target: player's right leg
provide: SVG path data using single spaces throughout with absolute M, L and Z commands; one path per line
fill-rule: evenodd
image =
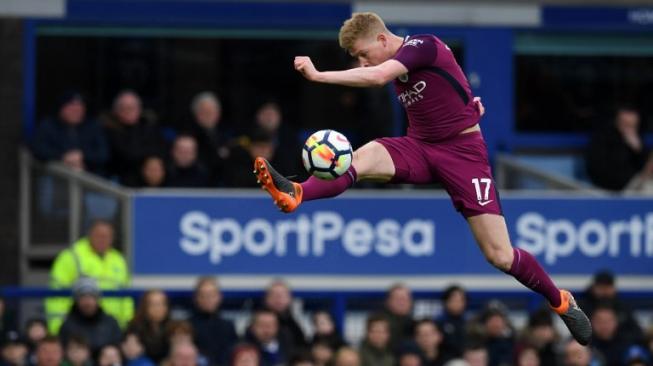
M 375 140 L 356 150 L 353 155 L 352 165 L 345 174 L 333 180 L 322 180 L 312 176 L 303 183 L 292 182 L 276 171 L 266 159 L 259 157 L 254 160 L 254 172 L 258 182 L 272 197 L 276 205 L 284 212 L 292 212 L 304 201 L 337 196 L 352 186 L 356 181 L 369 179 L 388 181 L 393 177 L 395 170 L 392 158 L 386 148 Z

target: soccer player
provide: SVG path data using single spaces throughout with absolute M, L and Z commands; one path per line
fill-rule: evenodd
M 481 250 L 489 262 L 498 269 L 512 276 L 528 288 L 543 295 L 565 323 L 576 340 L 584 346 L 590 342 L 592 331 L 590 322 L 569 291 L 558 289 L 534 257 L 524 250 L 512 247 L 488 160 L 487 149 L 478 123 L 484 111 L 479 99 L 473 98 L 468 81 L 447 45 L 433 35 L 416 35 L 403 38 L 390 32 L 380 17 L 373 13 L 355 13 L 340 27 L 339 44 L 359 61 L 361 67 L 340 71 L 317 71 L 309 57 L 299 56 L 294 59 L 294 68 L 310 81 L 356 87 L 380 87 L 392 81 L 399 101 L 407 111 L 409 123 L 407 136 L 377 139 L 366 144 L 354 152 L 352 165 L 346 173 L 334 180 L 328 181 L 311 177 L 301 184 L 288 180 L 280 174 L 263 158 L 256 158 L 254 172 L 263 189 L 271 195 L 276 205 L 284 212 L 293 212 L 302 202 L 339 195 L 359 180 L 371 179 L 401 183 L 424 184 L 439 180 L 448 192 L 456 209 L 465 217 Z

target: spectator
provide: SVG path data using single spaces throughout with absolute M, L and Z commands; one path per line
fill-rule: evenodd
M 606 304 L 613 308 L 616 313 L 618 322 L 618 332 L 623 339 L 630 343 L 642 342 L 643 338 L 643 333 L 639 325 L 635 319 L 632 311 L 629 306 L 618 297 L 617 289 L 615 283 L 615 278 L 611 271 L 603 270 L 596 273 L 591 284 L 587 290 L 585 298 L 581 305 L 590 318 L 596 307 Z
M 488 355 L 488 366 L 497 366 L 510 365 L 512 361 L 514 342 L 514 333 L 511 325 L 507 317 L 505 305 L 497 301 L 488 303 L 487 308 L 481 316 L 482 335 L 484 339 Z
M 192 343 L 188 342 L 181 342 L 174 345 L 171 350 L 170 359 L 170 366 L 198 366 L 198 354 L 197 349 Z
M 202 277 L 197 282 L 194 293 L 194 306 L 190 320 L 195 333 L 195 342 L 200 352 L 208 357 L 212 365 L 226 365 L 228 355 L 238 339 L 233 322 L 223 318 L 220 311 L 220 307 L 222 300 L 222 295 L 217 280 L 212 277 Z
M 159 188 L 165 186 L 166 173 L 164 160 L 157 156 L 153 155 L 145 158 L 142 164 L 138 180 L 129 182 L 126 184 L 133 187 L 148 188 Z
M 330 313 L 326 311 L 321 310 L 315 312 L 312 317 L 314 330 L 312 344 L 314 344 L 318 341 L 325 341 L 332 350 L 336 350 L 345 345 L 344 341 L 337 330 Z
M 382 313 L 389 322 L 391 338 L 390 339 L 390 349 L 395 350 L 403 344 L 403 342 L 412 338 L 414 330 L 414 321 L 412 317 L 412 313 L 413 301 L 411 292 L 409 288 L 402 284 L 394 284 L 388 291 L 386 295 L 385 304 Z
M 292 349 L 291 337 L 280 328 L 276 314 L 270 310 L 259 310 L 254 313 L 251 324 L 246 334 L 246 341 L 256 346 L 261 356 L 261 366 L 274 366 L 287 363 Z
M 460 358 L 462 356 L 466 341 L 466 319 L 465 314 L 467 303 L 467 299 L 466 294 L 463 288 L 457 285 L 449 286 L 443 293 L 442 300 L 444 307 L 444 313 L 438 318 L 437 323 L 443 334 L 442 348 L 447 358 Z
M 651 355 L 642 347 L 638 345 L 633 346 L 629 347 L 624 358 L 624 364 L 628 366 L 650 366 L 650 361 Z
M 361 366 L 361 360 L 359 354 L 352 347 L 344 346 L 339 349 L 336 353 L 334 360 L 334 366 Z
M 296 174 L 303 171 L 300 166 L 300 159 L 302 146 L 295 133 L 292 132 L 290 128 L 283 120 L 283 116 L 281 108 L 279 104 L 273 101 L 269 101 L 262 104 L 258 109 L 255 116 L 256 128 L 261 128 L 269 133 L 272 138 L 272 143 L 276 152 L 275 155 L 274 165 L 280 171 L 289 174 Z
M 605 357 L 607 366 L 616 366 L 621 365 L 629 345 L 628 341 L 619 335 L 617 331 L 618 327 L 617 316 L 615 310 L 608 304 L 597 306 L 592 314 L 591 319 L 594 333 L 592 344 Z
M 109 151 L 104 133 L 96 121 L 86 118 L 86 106 L 83 97 L 78 92 L 68 92 L 61 97 L 58 106 L 58 114 L 56 118 L 43 120 L 37 128 L 32 145 L 32 149 L 36 157 L 45 161 L 59 161 L 70 168 L 77 170 L 86 170 L 97 173 L 102 173 L 105 165 L 109 158 Z
M 29 355 L 29 359 L 35 361 L 36 357 L 36 350 L 37 346 L 48 334 L 46 323 L 43 319 L 37 318 L 31 318 L 26 322 L 25 331 L 24 332 L 28 348 Z M 33 364 L 35 362 L 29 362 Z
M 293 316 L 291 310 L 293 299 L 289 286 L 284 282 L 280 280 L 275 280 L 270 284 L 266 290 L 264 300 L 264 305 L 265 309 L 272 311 L 277 317 L 279 325 L 281 331 L 291 335 L 292 347 L 296 349 L 307 347 L 304 333 L 298 323 Z
M 47 336 L 41 340 L 37 346 L 36 353 L 36 362 L 35 366 L 61 366 L 63 359 L 63 351 L 62 347 L 58 338 L 53 336 Z
M 98 359 L 97 366 L 122 366 L 122 361 L 121 356 L 119 348 L 115 345 L 111 344 L 108 344 L 103 346 L 100 350 L 98 354 Z
M 5 366 L 26 366 L 28 363 L 28 349 L 26 341 L 23 339 L 17 331 L 7 331 L 4 335 L 1 354 L 2 358 L 0 365 Z
M 542 365 L 555 366 L 558 362 L 555 350 L 555 346 L 558 336 L 553 324 L 553 320 L 549 308 L 532 313 L 529 319 L 528 324 L 523 333 L 522 345 L 532 347 L 537 350 L 539 360 Z
M 106 117 L 105 127 L 111 151 L 111 159 L 109 169 L 110 174 L 118 177 L 122 183 L 137 181 L 140 168 L 145 157 L 153 155 L 161 155 L 164 150 L 164 141 L 161 132 L 154 122 L 144 119 L 142 111 L 142 104 L 140 96 L 131 90 L 123 90 L 114 98 L 111 114 Z
M 130 277 L 125 259 L 120 252 L 113 248 L 114 236 L 114 230 L 112 224 L 103 220 L 97 220 L 91 226 L 87 236 L 80 239 L 69 248 L 59 253 L 54 262 L 50 274 L 50 288 L 55 289 L 61 289 L 70 288 L 80 277 L 90 277 L 96 280 L 101 290 L 117 290 L 129 287 Z M 133 300 L 129 297 L 122 298 L 102 298 L 101 305 L 104 311 L 116 319 L 122 328 L 131 320 L 133 313 Z M 66 314 L 69 312 L 72 302 L 69 298 L 58 297 L 46 299 L 46 312 L 48 320 L 48 327 L 51 333 L 57 334 Z
M 252 174 L 252 168 L 255 157 L 260 156 L 268 160 L 273 164 L 276 164 L 276 146 L 274 143 L 273 136 L 267 131 L 261 128 L 257 128 L 249 132 L 248 136 L 239 138 L 233 146 L 231 146 L 229 156 L 225 161 L 224 178 L 225 185 L 229 187 L 258 187 L 255 177 Z
M 197 158 L 197 143 L 194 137 L 187 135 L 179 135 L 174 139 L 171 155 L 172 160 L 167 170 L 167 178 L 166 185 L 169 187 L 189 187 L 194 188 L 210 186 L 209 173 Z
M 359 349 L 362 366 L 393 366 L 395 361 L 390 345 L 390 324 L 383 314 L 369 316 L 366 326 L 366 336 Z
M 173 349 L 175 345 L 183 343 L 190 343 L 195 344 L 193 336 L 193 329 L 191 323 L 181 320 L 173 320 L 168 324 L 167 328 L 168 342 Z M 196 361 L 199 366 L 206 366 L 210 365 L 208 358 L 202 354 L 197 351 L 197 359 Z
M 441 366 L 448 361 L 447 356 L 441 349 L 443 337 L 436 323 L 429 319 L 425 319 L 416 323 L 415 330 L 414 340 L 419 352 L 422 361 L 421 363 L 425 366 Z
M 226 130 L 221 122 L 222 114 L 222 107 L 219 99 L 213 92 L 201 92 L 194 97 L 191 105 L 191 109 L 194 119 L 191 129 L 192 134 L 198 142 L 199 160 L 211 171 L 211 181 L 213 185 L 217 185 L 222 178 L 223 172 L 223 161 L 229 153 L 226 144 L 230 138 L 230 134 Z
M 488 351 L 481 343 L 475 342 L 466 346 L 463 351 L 463 359 L 471 366 L 488 366 L 489 362 Z
M 143 295 L 140 301 L 134 318 L 128 327 L 128 331 L 136 333 L 143 343 L 147 357 L 156 363 L 162 361 L 168 354 L 169 346 L 167 338 L 166 331 L 169 321 L 169 308 L 167 295 L 159 290 L 148 290 Z
M 315 366 L 315 363 L 312 358 L 309 354 L 299 353 L 301 354 L 296 355 L 292 357 L 289 363 L 289 366 Z
M 151 359 L 146 356 L 143 344 L 137 333 L 128 330 L 124 335 L 121 345 L 122 354 L 125 360 L 126 366 L 155 366 Z
M 331 365 L 333 361 L 335 351 L 327 340 L 321 339 L 314 340 L 311 346 L 311 354 L 315 362 L 316 366 L 324 366 Z
M 423 362 L 421 357 L 419 353 L 416 352 L 406 351 L 399 354 L 398 366 L 422 366 L 426 365 Z
M 538 351 L 535 347 L 529 346 L 521 346 L 516 353 L 514 365 L 517 366 L 539 366 L 541 363 L 539 356 Z
M 231 359 L 230 366 L 259 366 L 260 362 L 260 356 L 257 348 L 249 344 L 242 344 L 235 346 L 231 354 Z
M 638 174 L 644 179 L 650 179 L 653 175 L 653 155 L 649 156 L 644 145 L 640 129 L 640 116 L 638 111 L 631 107 L 622 106 L 617 109 L 614 117 L 614 121 L 607 126 L 595 132 L 590 141 L 587 153 L 587 166 L 589 175 L 593 183 L 602 188 L 617 191 L 624 189 Z
M 121 330 L 116 320 L 112 317 L 106 314 L 99 305 L 100 291 L 94 278 L 82 277 L 74 284 L 73 289 L 74 303 L 60 330 L 60 337 L 63 343 L 67 345 L 72 336 L 80 336 L 87 340 L 92 352 L 97 352 L 99 349 L 108 344 L 116 344 L 120 341 L 121 335 Z
M 564 366 L 588 366 L 598 364 L 592 362 L 592 355 L 589 347 L 582 346 L 574 340 L 572 339 L 566 343 L 564 347 L 563 362 Z
M 65 359 L 61 366 L 92 366 L 91 350 L 88 341 L 83 336 L 71 335 L 65 344 Z

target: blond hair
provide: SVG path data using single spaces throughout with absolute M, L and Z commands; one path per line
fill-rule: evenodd
M 376 13 L 370 12 L 361 12 L 357 13 L 353 13 L 351 18 L 350 18 L 345 21 L 340 29 L 339 36 L 339 41 L 340 47 L 350 52 L 354 43 L 359 39 L 369 37 L 379 33 L 387 33 L 388 31 L 383 21 Z

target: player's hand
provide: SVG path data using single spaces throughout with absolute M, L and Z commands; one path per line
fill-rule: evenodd
M 315 77 L 317 76 L 318 72 L 312 62 L 310 57 L 304 56 L 296 56 L 294 60 L 294 65 L 295 69 L 301 73 L 307 80 L 315 81 Z
M 485 112 L 485 110 L 484 106 L 481 101 L 481 97 L 475 97 L 474 96 L 473 101 L 475 104 L 477 109 L 479 110 L 480 116 L 483 116 Z

